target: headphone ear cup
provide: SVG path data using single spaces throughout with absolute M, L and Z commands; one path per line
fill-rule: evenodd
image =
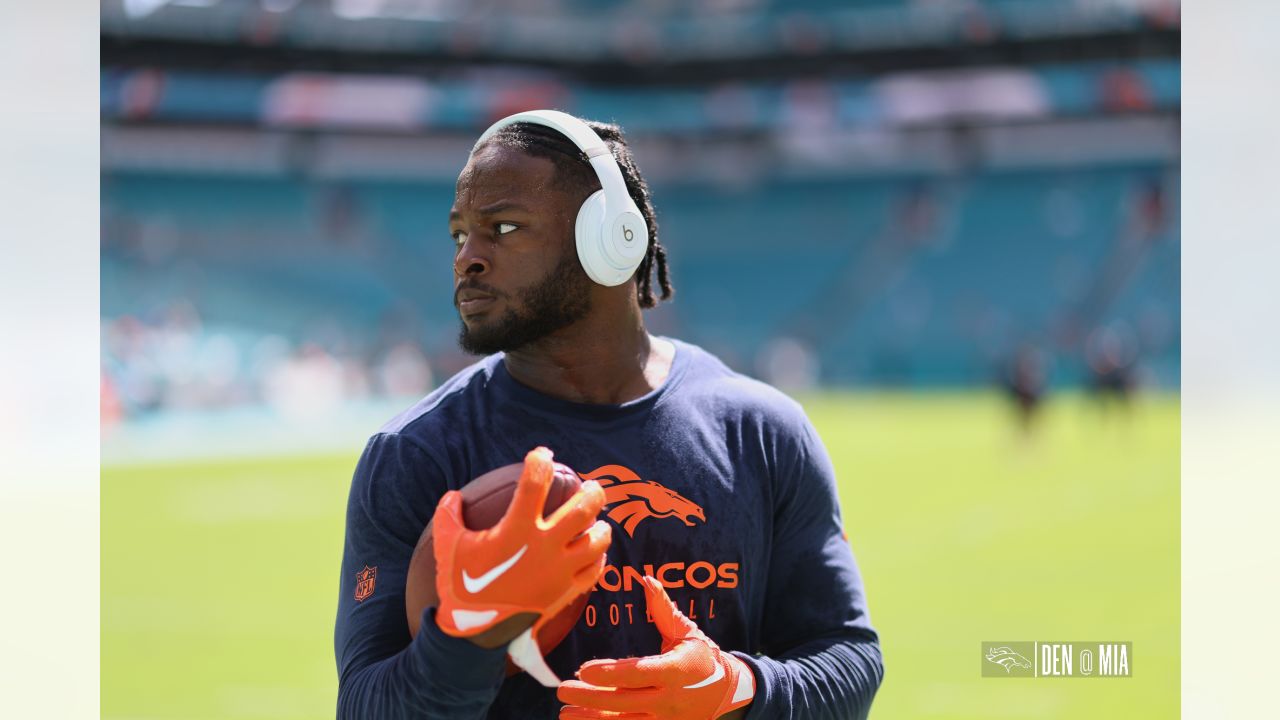
M 604 190 L 592 194 L 579 209 L 575 224 L 576 245 L 580 262 L 589 277 L 598 284 L 610 287 L 620 285 L 631 278 L 648 249 L 648 231 L 643 218 L 633 204 L 629 209 L 606 218 L 606 204 Z
M 604 251 L 603 222 L 605 211 L 605 195 L 602 189 L 589 196 L 579 209 L 575 224 L 576 247 L 580 263 L 590 278 L 596 283 L 607 286 L 615 286 L 624 281 L 616 278 L 617 272 L 608 261 Z
M 617 286 L 629 280 L 642 260 L 648 249 L 648 230 L 643 218 L 632 202 L 630 208 L 606 217 L 607 208 L 604 190 L 592 194 L 581 206 L 575 224 L 576 241 L 579 259 L 584 269 L 593 281 L 604 286 Z

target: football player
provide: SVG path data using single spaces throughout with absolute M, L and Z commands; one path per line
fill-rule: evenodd
M 839 718 L 865 718 L 884 672 L 856 561 L 843 530 L 835 473 L 824 446 L 799 405 L 774 388 L 736 373 L 699 346 L 647 332 L 643 312 L 674 293 L 649 191 L 619 127 L 537 110 L 501 120 L 480 137 L 459 177 L 448 223 L 454 254 L 452 273 L 462 348 L 484 358 L 456 375 L 370 438 L 350 490 L 335 642 L 340 679 L 338 716 L 344 718 Z M 457 490 L 485 472 L 524 459 L 526 472 L 499 530 L 475 532 L 462 525 Z M 433 517 L 441 604 L 424 610 L 420 632 L 411 639 L 406 625 L 404 591 L 409 561 L 422 530 Z M 549 519 L 540 515 L 552 453 L 585 480 L 582 489 Z M 539 649 L 530 631 L 582 592 L 590 593 L 581 618 L 559 646 Z M 509 656 L 528 672 L 507 674 Z

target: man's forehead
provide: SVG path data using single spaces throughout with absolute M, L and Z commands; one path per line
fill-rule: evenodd
M 491 144 L 482 148 L 471 156 L 459 175 L 456 188 L 459 195 L 466 191 L 474 193 L 501 192 L 540 192 L 550 185 L 556 169 L 554 163 L 549 159 L 530 155 L 514 148 Z
M 458 178 L 453 206 L 450 213 L 450 223 L 468 213 L 491 214 L 513 210 L 522 210 L 572 220 L 581 201 L 567 194 L 556 181 L 557 165 L 548 158 L 530 155 L 517 148 L 490 144 L 473 154 Z

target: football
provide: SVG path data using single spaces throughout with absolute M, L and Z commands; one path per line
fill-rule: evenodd
M 474 530 L 488 529 L 497 524 L 505 514 L 510 504 L 523 469 L 523 463 L 515 463 L 495 469 L 476 478 L 461 489 L 463 500 L 463 519 L 467 528 Z M 422 533 L 412 556 L 407 576 L 405 598 L 408 624 L 411 636 L 416 638 L 424 609 L 438 604 L 433 536 L 433 525 L 429 522 Z M 538 644 L 544 654 L 559 644 L 579 620 L 587 603 L 589 593 L 584 593 L 542 627 L 537 636 Z M 553 478 L 543 510 L 544 518 L 558 508 L 578 491 L 582 483 L 573 470 L 560 463 L 555 463 Z M 515 674 L 519 670 L 508 661 L 507 675 Z

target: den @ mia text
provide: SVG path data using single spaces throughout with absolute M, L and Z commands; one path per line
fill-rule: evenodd
M 1085 642 L 1081 641 L 1065 642 L 1012 641 L 1008 642 L 983 642 L 982 647 L 982 676 L 988 677 L 1132 677 L 1132 642 Z

